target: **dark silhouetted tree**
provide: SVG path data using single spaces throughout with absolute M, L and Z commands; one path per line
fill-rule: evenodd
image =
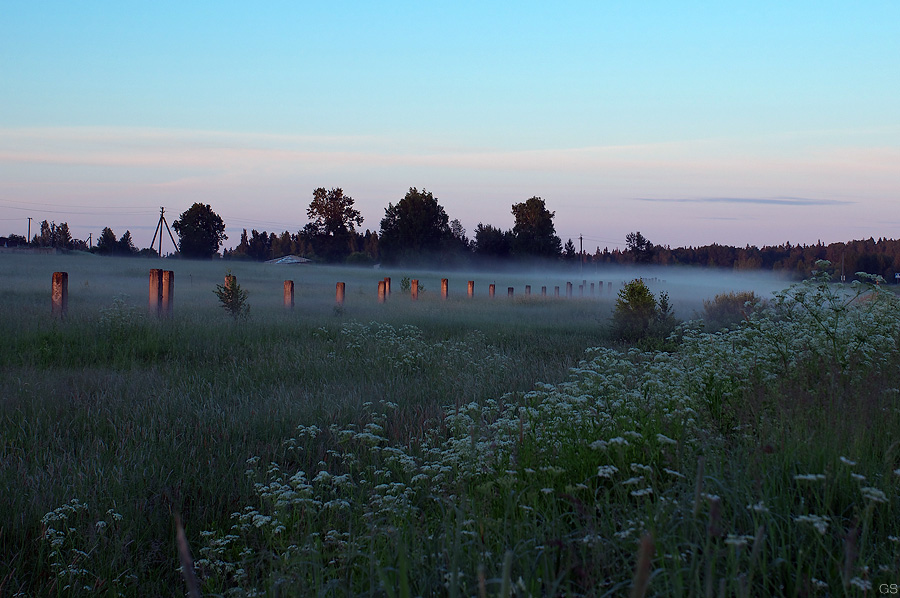
M 97 240 L 96 251 L 102 255 L 112 255 L 117 254 L 118 242 L 114 233 L 109 227 L 105 227 L 101 233 Z
M 410 188 L 406 196 L 396 204 L 389 204 L 385 211 L 385 216 L 381 221 L 381 231 L 379 237 L 379 252 L 384 261 L 420 261 L 434 258 L 446 247 L 446 242 L 453 237 L 449 224 L 449 219 L 444 209 L 433 195 L 424 189 L 420 192 L 415 188 Z
M 577 253 L 572 239 L 568 239 L 564 247 L 564 259 L 567 261 L 572 262 L 576 261 Z
M 631 255 L 633 260 L 637 263 L 649 263 L 653 257 L 653 244 L 638 231 L 626 234 L 626 251 Z
M 137 249 L 134 245 L 130 231 L 127 230 L 122 236 L 117 243 L 117 253 L 123 255 L 134 255 L 138 253 Z
M 220 246 L 227 237 L 224 232 L 225 225 L 221 217 L 213 211 L 208 204 L 195 203 L 187 210 L 181 214 L 179 218 L 172 223 L 172 227 L 179 236 L 179 251 L 184 257 L 195 258 L 210 258 L 216 255 Z
M 475 254 L 480 257 L 491 258 L 506 258 L 511 255 L 512 235 L 511 231 L 503 231 L 491 225 L 486 225 L 479 223 L 476 227 L 475 231 L 474 248 Z
M 512 213 L 515 218 L 515 224 L 512 231 L 513 235 L 513 253 L 518 256 L 525 257 L 537 257 L 554 259 L 559 257 L 562 249 L 561 239 L 556 235 L 553 219 L 555 213 L 547 210 L 544 201 L 539 197 L 532 197 L 526 201 L 512 206 Z
M 353 250 L 352 245 L 357 226 L 362 224 L 363 218 L 358 210 L 354 208 L 354 198 L 344 194 L 341 188 L 334 188 L 330 190 L 323 188 L 316 188 L 313 193 L 313 199 L 308 208 L 307 214 L 315 231 L 313 239 L 316 254 L 329 261 L 340 261 L 346 258 Z

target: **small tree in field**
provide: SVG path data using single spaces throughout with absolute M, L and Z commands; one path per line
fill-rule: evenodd
M 229 271 L 225 277 L 225 285 L 218 285 L 214 292 L 219 299 L 223 308 L 228 313 L 236 320 L 245 318 L 249 316 L 250 305 L 247 302 L 248 292 L 240 287 L 237 282 L 235 276 Z
M 660 348 L 662 344 L 676 328 L 677 322 L 667 293 L 662 291 L 657 299 L 641 278 L 628 282 L 619 293 L 615 306 L 612 322 L 612 332 L 615 339 L 633 342 L 639 342 L 650 347 Z
M 616 337 L 625 340 L 637 340 L 647 335 L 653 322 L 657 315 L 657 300 L 642 279 L 635 279 L 625 285 L 618 295 L 613 316 L 613 330 Z

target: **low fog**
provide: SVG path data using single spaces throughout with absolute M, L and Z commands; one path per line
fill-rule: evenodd
M 401 296 L 403 278 L 417 279 L 422 290 L 419 302 L 431 305 L 440 297 L 441 278 L 449 279 L 449 298 L 454 302 L 467 299 L 467 281 L 474 280 L 475 301 L 487 301 L 490 283 L 495 285 L 495 301 L 509 301 L 508 290 L 512 286 L 515 300 L 522 300 L 530 284 L 532 301 L 542 301 L 541 288 L 546 286 L 547 302 L 553 302 L 557 285 L 561 301 L 566 299 L 566 283 L 571 281 L 573 299 L 585 302 L 596 301 L 601 317 L 610 313 L 619 290 L 629 281 L 641 277 L 656 296 L 667 291 L 677 318 L 686 319 L 697 317 L 703 308 L 703 301 L 728 292 L 752 291 L 764 299 L 790 285 L 792 280 L 770 272 L 717 270 L 688 267 L 603 268 L 585 267 L 584 271 L 564 266 L 520 270 L 486 271 L 427 269 L 412 267 L 351 267 L 316 265 L 280 265 L 250 262 L 171 260 L 62 255 L 58 256 L 4 256 L 0 261 L 0 273 L 9 284 L 2 293 L 11 299 L 16 295 L 27 295 L 30 302 L 49 305 L 51 276 L 54 271 L 69 271 L 69 297 L 72 304 L 95 309 L 109 306 L 116 297 L 127 296 L 128 302 L 136 306 L 146 305 L 149 269 L 158 268 L 175 271 L 175 309 L 217 309 L 218 302 L 212 291 L 229 270 L 235 274 L 240 285 L 250 293 L 249 301 L 254 311 L 279 308 L 282 304 L 284 280 L 294 280 L 296 309 L 312 312 L 330 313 L 335 303 L 336 282 L 346 282 L 346 306 L 365 308 L 354 317 L 377 317 L 377 281 L 391 277 L 391 303 L 394 310 L 402 310 L 409 298 Z

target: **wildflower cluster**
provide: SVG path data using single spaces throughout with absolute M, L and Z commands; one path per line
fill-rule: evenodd
M 107 509 L 104 517 L 93 522 L 88 519 L 89 506 L 75 498 L 69 502 L 45 514 L 41 519 L 43 530 L 42 540 L 49 554 L 50 568 L 57 577 L 61 590 L 72 594 L 97 589 L 100 580 L 92 571 L 95 567 L 100 568 L 100 563 L 94 563 L 93 554 L 95 549 L 102 544 L 110 541 L 110 537 L 116 534 L 123 516 L 113 509 Z M 113 587 L 123 588 L 136 581 L 132 574 L 124 572 L 111 582 Z

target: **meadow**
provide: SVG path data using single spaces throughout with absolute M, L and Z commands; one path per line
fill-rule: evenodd
M 0 596 L 181 595 L 188 591 L 176 541 L 181 521 L 192 554 L 198 592 L 210 596 L 411 595 L 490 596 L 736 596 L 867 595 L 900 582 L 900 438 L 898 347 L 900 313 L 895 295 L 867 282 L 835 286 L 822 277 L 784 290 L 785 281 L 666 271 L 651 273 L 671 296 L 678 316 L 688 321 L 719 291 L 753 289 L 770 300 L 733 328 L 709 333 L 698 320 L 681 325 L 665 351 L 647 351 L 617 343 L 608 333 L 615 293 L 570 299 L 537 296 L 542 285 L 566 285 L 565 273 L 475 274 L 121 259 L 86 256 L 0 256 L 0 484 Z M 146 313 L 148 270 L 156 266 L 176 271 L 174 317 L 160 321 Z M 212 292 L 229 267 L 249 294 L 250 318 L 228 318 Z M 69 315 L 63 322 L 50 317 L 50 277 L 54 270 L 69 271 Z M 419 278 L 426 290 L 415 303 L 399 289 L 402 277 Z M 376 303 L 376 282 L 391 275 L 393 293 L 385 304 Z M 296 281 L 295 309 L 282 307 L 282 280 Z M 634 273 L 591 273 L 591 280 L 621 281 Z M 335 281 L 347 282 L 346 304 L 334 305 Z M 439 299 L 439 280 L 450 277 L 450 298 Z M 465 297 L 467 279 L 475 279 L 477 298 Z M 497 297 L 487 299 L 487 284 L 497 283 Z

